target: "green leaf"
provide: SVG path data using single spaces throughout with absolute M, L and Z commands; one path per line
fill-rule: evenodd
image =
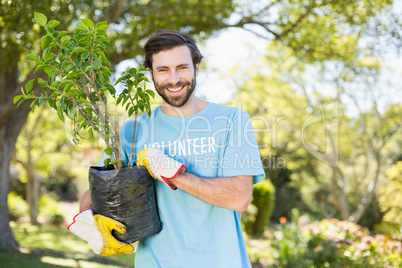
M 104 151 L 106 154 L 110 156 L 111 154 L 112 156 L 113 150 L 109 147 L 107 147 Z
M 43 52 L 42 55 L 43 60 L 46 61 L 47 61 L 49 56 L 51 52 L 52 46 L 47 47 Z
M 93 68 L 93 66 L 91 65 L 89 66 L 87 66 L 84 71 L 85 73 L 89 71 L 89 70 Z
M 58 106 L 57 109 L 57 114 L 60 120 L 64 123 L 65 121 L 64 116 L 62 110 L 60 106 Z
M 107 25 L 100 25 L 97 29 L 97 30 L 102 31 L 104 31 L 110 26 L 106 24 Z
M 31 79 L 33 80 L 28 81 L 25 87 L 26 92 L 29 93 L 31 92 L 29 91 L 32 91 L 35 79 Z
M 151 90 L 146 90 L 147 93 L 153 98 L 155 98 L 155 92 Z
M 41 94 L 41 97 L 39 97 L 38 102 L 38 106 L 40 107 L 43 101 L 45 96 Z
M 47 56 L 48 57 L 44 60 L 48 61 L 52 59 L 56 56 L 54 53 L 50 52 Z
M 48 23 L 48 27 L 53 28 L 59 25 L 61 23 L 59 21 L 55 20 L 50 20 Z
M 79 22 L 76 26 L 74 30 L 74 34 L 75 33 L 79 31 L 88 31 L 89 29 L 83 22 Z
M 58 55 L 58 61 L 61 62 L 63 61 L 64 55 L 62 53 Z
M 48 99 L 48 103 L 50 107 L 57 111 L 56 102 L 56 100 L 50 99 Z
M 87 52 L 88 50 L 88 49 L 81 47 L 75 47 L 73 51 L 74 52 Z
M 41 26 L 45 26 L 47 22 L 47 17 L 43 14 L 38 12 L 34 12 L 34 18 L 37 24 Z
M 81 138 L 85 140 L 86 138 L 81 132 L 77 132 L 76 135 L 77 135 Z
M 110 164 L 111 163 L 111 159 L 110 158 L 106 158 L 105 160 L 104 158 L 104 166 L 106 166 Z
M 44 64 L 43 69 L 48 75 L 50 75 L 53 69 L 52 68 L 50 65 L 45 65 Z
M 59 32 L 57 37 L 59 38 L 64 37 L 67 33 L 68 35 L 69 31 L 61 31 Z
M 134 107 L 130 107 L 129 111 L 128 112 L 128 116 L 131 117 L 131 116 L 135 111 Z
M 108 21 L 105 21 L 97 23 L 95 27 L 98 33 L 99 32 L 105 32 L 106 30 L 109 26 L 107 22 Z
M 24 98 L 20 100 L 17 105 L 17 108 L 24 102 L 27 100 Z
M 140 72 L 151 71 L 153 71 L 151 69 L 147 69 L 147 68 L 140 67 L 139 70 Z
M 46 47 L 51 43 L 52 39 L 50 36 L 46 35 L 42 37 L 41 40 L 41 45 L 42 49 L 48 48 Z
M 126 103 L 129 99 L 129 95 L 124 97 L 122 105 L 125 105 Z M 127 108 L 126 109 L 127 111 Z
M 69 41 L 71 38 L 72 37 L 68 35 L 64 35 L 66 36 L 61 37 L 61 42 L 64 43 L 65 41 Z
M 124 76 L 121 77 L 116 81 L 114 85 L 116 85 L 122 81 L 123 80 L 127 78 Z
M 106 35 L 101 34 L 97 36 L 99 37 L 99 38 L 105 41 L 106 41 L 107 44 L 109 44 L 110 40 Z
M 70 86 L 74 84 L 74 82 L 70 80 L 65 80 L 60 83 L 60 87 L 64 88 L 68 88 Z
M 111 73 L 109 68 L 105 66 L 101 66 L 100 69 L 103 74 L 108 77 L 110 77 Z
M 108 59 L 106 54 L 102 51 L 98 53 L 100 54 L 99 55 L 104 59 L 104 63 L 110 66 L 111 66 L 111 65 Z
M 90 103 L 87 99 L 82 98 L 81 97 L 78 101 L 84 104 L 86 104 L 91 105 L 91 101 Z
M 112 85 L 108 84 L 106 84 L 106 87 L 110 94 L 112 94 L 114 96 L 116 94 L 116 90 Z
M 91 128 L 90 127 L 88 131 L 90 136 L 93 142 L 95 140 L 94 135 L 93 129 Z
M 48 82 L 40 78 L 38 78 L 38 82 L 39 84 L 44 86 L 48 86 Z
M 38 100 L 34 100 L 30 105 L 31 110 L 34 111 L 37 101 Z
M 135 68 L 130 68 L 127 72 L 133 75 L 136 74 L 137 74 L 137 69 Z
M 93 63 L 94 68 L 97 69 L 101 67 L 102 65 L 101 61 L 99 59 L 95 59 Z
M 15 96 L 13 100 L 14 104 L 18 102 L 23 96 L 22 95 L 18 95 L 16 96 Z
M 38 60 L 38 57 L 37 56 L 32 54 L 28 54 L 26 57 L 26 59 L 31 60 L 36 60 L 34 61 Z
M 119 105 L 120 101 L 121 103 L 122 98 L 122 94 L 120 94 L 117 99 L 116 101 L 116 105 Z
M 85 18 L 80 20 L 90 29 L 94 29 L 94 23 L 90 20 L 91 19 Z
M 43 66 L 42 65 L 38 65 L 35 69 L 34 73 L 35 73 L 41 69 L 42 69 Z

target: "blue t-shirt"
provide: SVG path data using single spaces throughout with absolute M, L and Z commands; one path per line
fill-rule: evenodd
M 135 154 L 148 147 L 160 147 L 165 154 L 188 166 L 188 172 L 204 178 L 225 177 L 240 175 L 252 175 L 254 183 L 262 181 L 265 177 L 255 136 L 249 115 L 239 108 L 225 106 L 212 103 L 208 103 L 206 107 L 198 113 L 188 116 L 169 116 L 163 113 L 159 107 L 152 111 L 151 117 L 144 115 L 139 117 L 137 121 Z M 241 214 L 231 210 L 211 205 L 192 196 L 178 189 L 175 191 L 156 180 L 156 190 L 159 213 L 163 229 L 160 233 L 139 241 L 135 259 L 135 267 L 139 268 L 200 267 L 240 268 L 251 267 L 246 250 L 240 222 Z M 133 119 L 124 123 L 120 131 L 124 160 L 128 161 L 131 149 L 133 126 Z

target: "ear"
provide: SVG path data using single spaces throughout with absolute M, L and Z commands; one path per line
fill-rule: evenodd
M 195 76 L 198 76 L 199 72 L 199 67 L 200 63 L 197 63 L 195 67 Z
M 154 81 L 153 74 L 152 70 L 148 72 L 150 73 L 149 74 L 152 80 L 153 81 Z

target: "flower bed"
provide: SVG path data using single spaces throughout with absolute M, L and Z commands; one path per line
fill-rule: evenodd
M 275 225 L 264 233 L 264 238 L 260 239 L 247 239 L 247 244 L 249 255 L 254 267 L 370 267 L 402 267 L 402 248 L 401 241 L 392 240 L 381 234 L 370 234 L 369 230 L 351 222 L 334 219 L 326 219 L 319 222 L 310 223 L 304 222 Z

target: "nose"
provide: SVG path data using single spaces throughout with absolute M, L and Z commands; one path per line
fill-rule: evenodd
M 175 85 L 179 80 L 180 82 L 180 78 L 179 76 L 175 70 L 173 70 L 170 72 L 169 79 L 169 83 L 173 85 Z

